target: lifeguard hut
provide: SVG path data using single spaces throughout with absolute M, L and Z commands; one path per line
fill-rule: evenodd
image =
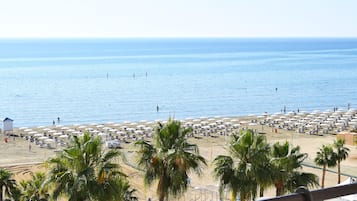
M 3 120 L 3 133 L 6 134 L 13 134 L 13 121 L 15 121 L 7 117 Z

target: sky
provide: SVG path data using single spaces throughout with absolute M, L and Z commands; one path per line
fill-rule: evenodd
M 14 38 L 83 37 L 357 37 L 357 0 L 0 0 L 0 38 Z

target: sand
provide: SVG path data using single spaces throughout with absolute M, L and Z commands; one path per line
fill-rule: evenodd
M 0 151 L 1 155 L 0 162 L 0 166 L 11 170 L 15 175 L 17 181 L 30 178 L 30 172 L 41 171 L 47 170 L 41 164 L 47 159 L 55 155 L 56 148 L 53 149 L 41 148 L 33 144 L 29 151 L 29 143 L 23 139 L 10 137 L 8 143 L 5 143 L 3 139 L 5 136 L 1 134 Z M 216 137 L 203 137 L 199 139 L 192 138 L 188 139 L 199 146 L 200 152 L 207 160 L 208 166 L 203 171 L 201 177 L 194 174 L 190 175 L 191 186 L 185 196 L 175 200 L 218 200 L 218 195 L 217 191 L 218 185 L 218 181 L 216 181 L 212 175 L 212 161 L 217 155 L 226 154 L 225 143 L 228 138 L 222 136 Z M 319 147 L 323 144 L 331 144 L 336 139 L 335 135 L 318 136 L 305 134 L 299 134 L 292 131 L 288 131 L 279 129 L 277 134 L 271 132 L 271 128 L 264 126 L 262 131 L 262 126 L 257 126 L 258 131 L 266 132 L 267 139 L 271 143 L 278 141 L 288 141 L 295 146 L 298 145 L 301 147 L 301 152 L 308 153 L 309 156 L 305 163 L 314 165 L 313 160 Z M 129 177 L 132 186 L 138 190 L 137 195 L 140 200 L 147 200 L 149 197 L 156 201 L 156 186 L 144 187 L 143 182 L 143 173 L 129 165 L 121 163 L 123 170 Z M 352 146 L 348 146 L 351 151 L 348 159 L 342 162 L 342 172 L 351 175 L 357 176 L 357 148 Z M 121 150 L 127 157 L 129 164 L 135 165 L 135 147 L 131 144 L 125 144 Z M 325 186 L 327 187 L 336 185 L 337 181 L 337 174 L 329 172 L 327 172 Z M 311 172 L 316 174 L 321 178 L 322 171 L 319 169 L 304 167 L 304 171 Z M 267 190 L 265 196 L 274 196 L 274 188 Z M 346 179 L 346 176 L 342 176 L 342 181 Z

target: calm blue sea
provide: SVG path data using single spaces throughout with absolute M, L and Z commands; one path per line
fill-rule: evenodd
M 207 116 L 239 116 L 243 115 L 280 112 L 284 106 L 290 111 L 302 110 L 307 111 L 332 109 L 336 107 L 346 110 L 348 102 L 352 107 L 357 108 L 357 39 L 308 38 L 298 39 L 193 39 L 0 39 L 0 118 L 11 117 L 16 127 L 27 126 L 52 125 L 52 121 L 61 118 L 61 124 L 86 123 L 98 123 L 164 119 L 173 116 L 178 119 Z M 159 112 L 155 109 L 158 104 Z

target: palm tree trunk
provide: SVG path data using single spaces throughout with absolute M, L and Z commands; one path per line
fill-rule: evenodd
M 324 188 L 324 184 L 326 171 L 326 165 L 323 166 L 322 180 L 321 183 L 322 181 L 321 186 L 323 188 Z
M 241 193 L 240 196 L 240 201 L 246 201 L 246 193 Z
M 2 185 L 0 187 L 1 192 L 0 190 L 0 201 L 3 201 L 3 197 L 4 189 Z
M 262 197 L 264 197 L 264 187 L 260 186 L 259 192 L 259 196 Z
M 280 182 L 275 183 L 276 191 L 276 196 L 279 196 L 283 194 L 284 185 L 283 182 L 279 181 Z
M 236 196 L 237 194 L 235 190 L 232 190 L 231 197 L 231 201 L 236 201 Z
M 159 201 L 164 201 L 165 197 L 165 194 L 162 192 L 160 192 L 159 197 Z
M 159 181 L 158 188 L 159 197 L 159 201 L 164 201 L 165 197 L 164 186 L 164 179 L 162 175 Z
M 338 183 L 339 185 L 341 181 L 341 177 L 340 164 L 340 160 L 337 161 L 338 169 Z

